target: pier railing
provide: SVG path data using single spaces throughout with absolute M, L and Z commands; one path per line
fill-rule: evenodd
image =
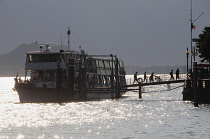
M 197 88 L 200 89 L 210 89 L 210 79 L 198 79 L 197 82 Z M 193 80 L 187 79 L 189 80 L 186 80 L 185 84 L 185 88 L 189 89 L 193 88 Z
M 171 81 L 170 79 L 170 75 L 166 74 L 158 74 L 160 75 L 155 75 L 154 78 L 154 82 L 160 82 Z M 130 77 L 127 77 L 126 82 L 127 85 L 138 84 L 136 81 L 134 84 L 134 79 L 132 75 L 127 75 Z M 147 78 L 144 82 L 144 75 L 138 75 L 139 82 L 144 83 L 150 83 L 149 76 L 147 76 Z M 178 81 L 179 80 L 185 80 L 187 79 L 187 75 L 185 74 L 180 74 L 179 77 Z M 177 80 L 176 79 L 175 75 L 173 80 Z M 158 77 L 160 78 L 158 79 L 156 79 L 155 76 Z

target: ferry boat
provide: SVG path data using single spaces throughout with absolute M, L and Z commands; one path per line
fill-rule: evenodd
M 115 55 L 91 55 L 85 54 L 84 49 L 80 52 L 68 50 L 53 51 L 50 49 L 50 45 L 45 45 L 46 48 L 43 52 L 43 46 L 40 46 L 40 50 L 26 53 L 25 74 L 25 79 L 23 80 L 17 75 L 15 79 L 15 89 L 19 96 L 20 103 L 37 103 L 60 102 L 67 102 L 80 100 L 101 99 L 105 99 L 118 98 L 122 96 L 125 92 L 125 88 L 122 87 L 126 85 L 125 72 L 123 61 L 118 59 Z M 26 77 L 31 76 L 28 78 Z

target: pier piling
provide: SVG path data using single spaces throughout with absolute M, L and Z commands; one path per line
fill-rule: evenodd
M 141 83 L 139 83 L 139 98 L 142 98 L 141 85 Z
M 118 67 L 119 62 L 117 57 L 115 63 L 115 72 L 116 86 L 116 98 L 120 98 L 120 91 L 119 78 L 118 69 L 119 65 Z
M 193 89 L 194 99 L 193 97 L 194 101 L 194 106 L 197 107 L 198 107 L 198 97 L 197 84 L 197 62 L 193 62 Z

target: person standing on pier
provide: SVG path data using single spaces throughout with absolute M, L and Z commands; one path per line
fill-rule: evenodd
M 171 76 L 170 80 L 174 80 L 173 71 L 174 70 L 171 70 L 170 75 Z
M 146 79 L 146 84 L 147 82 L 146 70 L 144 73 L 144 83 Z
M 152 72 L 152 73 L 149 79 L 150 79 L 150 83 L 153 82 L 154 82 L 154 72 Z
M 137 71 L 134 75 L 134 79 L 133 84 L 137 81 L 138 84 Z
M 179 79 L 179 69 L 177 69 L 176 72 L 176 80 Z

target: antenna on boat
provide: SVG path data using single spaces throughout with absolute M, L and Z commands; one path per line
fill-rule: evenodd
M 61 34 L 61 51 L 62 49 L 62 32 Z
M 68 50 L 70 50 L 70 36 L 71 32 L 70 31 L 70 27 L 68 27 L 67 36 L 68 34 Z

